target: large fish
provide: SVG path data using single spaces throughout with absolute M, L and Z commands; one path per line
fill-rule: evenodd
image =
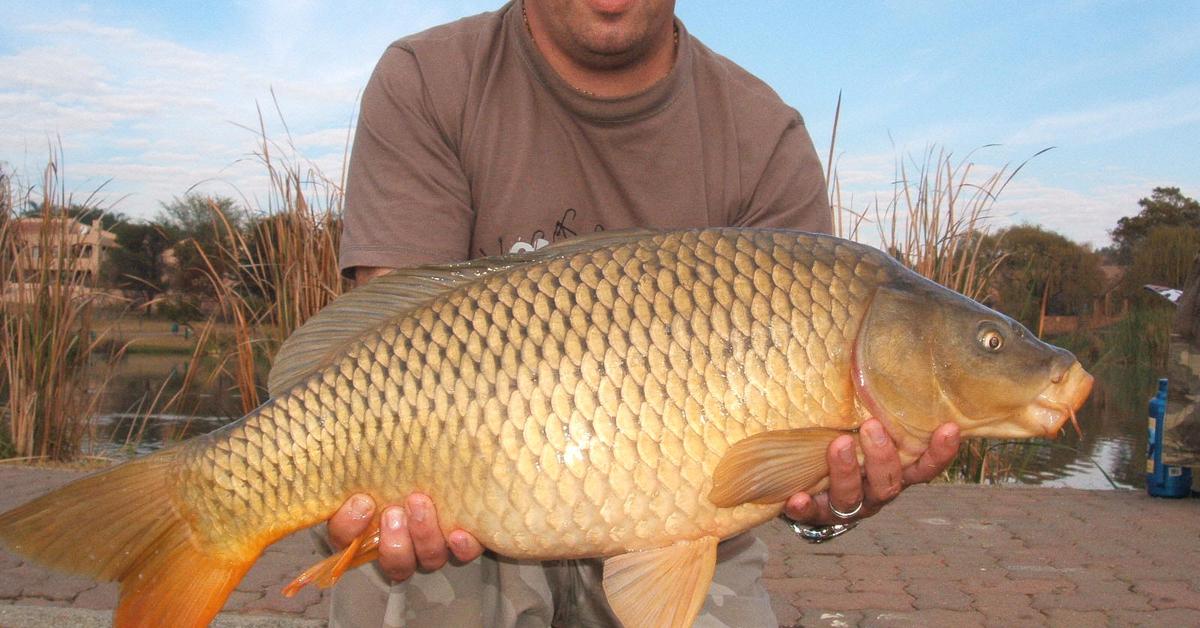
M 832 237 L 787 231 L 719 229 L 601 234 L 554 245 L 535 253 L 396 272 L 343 296 L 293 335 L 280 351 L 269 386 L 272 400 L 224 429 L 83 479 L 0 516 L 0 537 L 12 550 L 53 567 L 121 583 L 117 626 L 205 625 L 267 545 L 293 531 L 327 519 L 352 492 L 369 492 L 379 504 L 397 502 L 414 490 L 430 494 L 445 532 L 462 527 L 496 553 L 519 559 L 606 557 L 603 587 L 616 614 L 628 626 L 687 626 L 696 617 L 709 587 L 718 541 L 776 517 L 788 495 L 825 486 L 827 444 L 872 416 L 881 419 L 907 462 L 918 456 L 940 423 L 958 422 L 965 436 L 1010 437 L 1055 436 L 1090 391 L 1091 379 L 1069 352 L 1044 344 L 1015 321 L 910 272 L 876 249 Z M 345 569 L 377 555 L 366 537 L 295 582 L 331 582 Z

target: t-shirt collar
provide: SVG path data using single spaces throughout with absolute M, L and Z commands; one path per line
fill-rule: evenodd
M 666 108 L 682 88 L 690 69 L 692 54 L 690 38 L 681 22 L 675 18 L 675 25 L 678 30 L 678 45 L 675 62 L 669 74 L 645 90 L 631 95 L 615 98 L 603 98 L 583 93 L 569 85 L 552 67 L 536 47 L 523 19 L 522 10 L 523 0 L 516 0 L 509 5 L 504 17 L 507 36 L 511 41 L 516 39 L 516 46 L 534 78 L 548 90 L 564 107 L 573 113 L 596 122 L 627 122 L 652 116 Z

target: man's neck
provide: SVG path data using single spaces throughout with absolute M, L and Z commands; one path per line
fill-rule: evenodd
M 667 76 L 674 65 L 678 42 L 678 31 L 672 22 L 657 35 L 646 54 L 628 64 L 613 68 L 605 68 L 590 66 L 578 61 L 556 45 L 545 29 L 542 16 L 538 14 L 536 7 L 523 7 L 525 23 L 537 49 L 561 78 L 574 89 L 586 95 L 609 99 L 627 96 L 644 91 Z

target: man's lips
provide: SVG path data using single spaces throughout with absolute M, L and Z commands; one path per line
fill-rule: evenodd
M 588 0 L 588 5 L 594 12 L 608 16 L 615 16 L 627 12 L 633 4 L 633 0 Z

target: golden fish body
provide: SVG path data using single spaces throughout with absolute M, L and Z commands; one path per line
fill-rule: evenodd
M 848 428 L 859 424 L 850 372 L 852 344 L 872 289 L 894 266 L 878 252 L 834 238 L 779 232 L 696 231 L 658 235 L 565 257 L 485 278 L 436 298 L 364 338 L 332 364 L 231 429 L 187 444 L 179 483 L 213 547 L 259 536 L 258 525 L 275 520 L 282 529 L 324 520 L 354 491 L 369 492 L 382 503 L 398 502 L 415 490 L 431 495 L 446 531 L 461 527 L 501 554 L 524 559 L 610 555 L 709 534 L 724 538 L 778 514 L 780 504 L 719 508 L 706 499 L 716 467 L 729 445 L 762 431 L 818 426 Z
M 515 558 L 607 557 L 604 586 L 614 610 L 628 625 L 689 625 L 706 593 L 718 541 L 776 516 L 788 494 L 823 486 L 827 443 L 872 415 L 880 417 L 908 460 L 920 453 L 937 424 L 955 420 L 967 435 L 1053 436 L 1086 396 L 1091 380 L 1067 352 L 1042 344 L 1009 319 L 914 275 L 878 250 L 832 237 L 788 231 L 714 229 L 678 232 L 603 234 L 559 244 L 532 254 L 396 272 L 342 297 L 295 333 L 277 355 L 270 402 L 235 424 L 172 449 L 116 468 L 0 516 L 0 540 L 49 564 L 124 583 L 118 624 L 205 623 L 266 545 L 296 529 L 325 520 L 354 492 L 368 492 L 380 503 L 396 503 L 415 490 L 432 496 L 443 530 L 466 529 L 491 550 Z M 79 558 L 46 538 L 85 512 L 110 513 L 113 522 L 97 533 L 120 552 Z M 166 504 L 173 515 L 151 523 L 141 522 Z M 156 600 L 162 596 L 179 602 L 165 611 Z

